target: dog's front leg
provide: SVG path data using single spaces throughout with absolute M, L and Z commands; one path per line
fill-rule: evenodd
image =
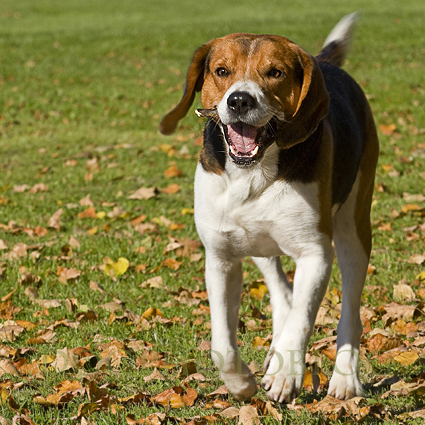
M 206 252 L 206 281 L 211 313 L 212 337 L 211 352 L 213 361 L 219 369 L 220 374 L 228 389 L 237 400 L 247 400 L 256 393 L 257 388 L 255 380 L 247 366 L 241 359 L 237 344 L 237 336 L 238 316 L 241 298 L 242 280 L 242 268 L 240 260 L 234 261 L 227 259 L 219 258 Z
M 333 258 L 333 250 L 330 243 L 324 247 L 320 247 L 317 253 L 302 256 L 296 260 L 297 267 L 294 279 L 294 284 L 292 308 L 288 315 L 268 368 L 262 382 L 263 387 L 267 390 L 270 399 L 281 402 L 289 402 L 299 395 L 301 391 L 305 372 L 305 353 L 309 338 L 312 332 L 317 312 L 324 295 L 330 275 Z
M 270 302 L 272 306 L 273 316 L 273 339 L 268 353 L 264 362 L 263 369 L 267 370 L 271 359 L 275 351 L 277 343 L 281 335 L 287 317 L 291 309 L 292 303 L 292 287 L 289 283 L 280 263 L 280 257 L 271 257 L 267 258 L 263 257 L 253 257 L 254 261 L 262 273 L 265 279 L 270 295 Z

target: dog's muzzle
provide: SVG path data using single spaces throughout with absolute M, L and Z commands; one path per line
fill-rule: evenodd
M 258 112 L 258 105 L 257 101 L 252 95 L 247 92 L 241 91 L 236 91 L 228 96 L 227 105 L 230 114 L 235 120 L 227 125 L 222 123 L 222 128 L 225 139 L 229 147 L 229 155 L 235 164 L 243 166 L 248 166 L 258 161 L 262 156 L 266 148 L 273 143 L 276 130 L 276 120 L 272 118 L 266 125 L 258 127 L 251 124 L 257 120 L 256 116 Z

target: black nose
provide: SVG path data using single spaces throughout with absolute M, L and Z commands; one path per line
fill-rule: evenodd
M 228 107 L 233 111 L 239 115 L 243 115 L 256 106 L 256 100 L 249 93 L 240 91 L 236 91 L 229 96 L 227 100 Z

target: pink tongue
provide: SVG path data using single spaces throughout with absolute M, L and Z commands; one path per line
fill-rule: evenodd
M 236 151 L 240 153 L 248 153 L 255 149 L 256 145 L 255 141 L 257 134 L 257 128 L 255 127 L 244 124 L 232 124 L 227 126 L 228 135 Z

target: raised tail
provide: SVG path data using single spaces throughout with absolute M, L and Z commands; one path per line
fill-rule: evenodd
M 333 64 L 334 66 L 341 67 L 348 51 L 354 26 L 358 18 L 358 13 L 354 12 L 341 19 L 331 32 L 325 41 L 323 48 L 317 56 L 318 61 L 323 62 L 327 62 Z

